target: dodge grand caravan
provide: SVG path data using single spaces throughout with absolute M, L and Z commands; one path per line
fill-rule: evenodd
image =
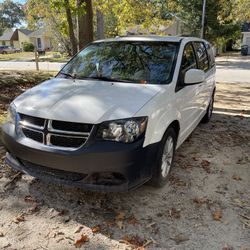
M 207 41 L 196 38 L 174 37 L 152 37 L 126 37 L 102 40 L 92 43 L 72 58 L 61 70 L 56 77 L 32 88 L 15 99 L 10 105 L 7 120 L 2 129 L 2 140 L 7 150 L 6 159 L 7 164 L 16 169 L 45 181 L 85 188 L 90 190 L 109 191 L 125 191 L 136 187 L 150 181 L 153 186 L 162 187 L 166 182 L 174 160 L 175 151 L 191 133 L 201 121 L 208 122 L 212 116 L 215 88 L 215 64 L 211 46 Z

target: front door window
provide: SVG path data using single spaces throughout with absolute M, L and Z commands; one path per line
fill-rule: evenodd
M 37 47 L 40 48 L 41 48 L 41 38 L 37 38 Z

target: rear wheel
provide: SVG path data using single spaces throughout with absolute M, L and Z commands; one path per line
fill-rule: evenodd
M 168 128 L 168 129 L 165 134 L 160 145 L 157 158 L 157 162 L 155 167 L 153 170 L 153 175 L 150 184 L 155 187 L 163 187 L 166 183 L 171 169 L 173 165 L 174 158 L 176 145 L 176 141 L 177 139 L 176 134 L 173 128 Z
M 207 111 L 201 122 L 204 123 L 208 123 L 210 120 L 212 116 L 213 111 L 214 99 L 214 92 L 213 94 L 210 101 L 209 105 L 207 109 Z
M 7 54 L 7 52 L 5 51 L 3 51 L 2 54 Z

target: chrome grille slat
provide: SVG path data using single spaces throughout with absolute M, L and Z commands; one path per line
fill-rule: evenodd
M 22 131 L 24 136 L 30 139 L 45 145 L 45 146 L 62 149 L 66 149 L 71 150 L 76 149 L 84 145 L 88 139 L 90 135 L 94 125 L 86 124 L 76 123 L 60 121 L 55 121 L 57 125 L 63 129 L 54 129 L 52 126 L 54 120 L 51 120 L 40 118 L 30 116 L 22 115 L 20 120 L 19 125 Z M 69 130 L 72 123 L 72 130 L 81 130 L 79 132 Z M 66 124 L 67 130 L 63 130 L 64 125 Z M 44 126 L 39 126 L 44 122 Z M 24 119 L 27 117 L 28 121 Z M 35 125 L 31 122 L 34 121 Z M 81 132 L 82 130 L 83 128 L 84 132 Z M 84 131 L 88 129 L 90 131 Z M 42 140 L 40 139 L 42 134 Z

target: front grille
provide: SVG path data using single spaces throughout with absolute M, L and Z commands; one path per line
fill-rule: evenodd
M 22 131 L 24 136 L 32 140 L 46 145 L 50 147 L 58 147 L 68 149 L 70 148 L 73 149 L 79 148 L 85 144 L 90 134 L 93 127 L 93 124 L 88 124 L 69 122 L 55 120 L 51 120 L 30 116 L 22 114 L 19 114 L 20 119 L 19 120 L 19 125 Z
M 45 125 L 45 119 L 31 116 L 22 114 L 18 114 L 20 115 L 21 122 L 22 120 L 25 124 L 26 123 L 27 126 L 29 124 L 34 125 L 40 127 L 44 127 Z
M 25 128 L 24 126 L 22 129 L 24 135 L 28 138 L 38 142 L 43 143 L 43 133 L 38 131 L 33 130 Z
M 64 145 L 64 147 L 70 147 L 77 148 L 84 144 L 85 141 L 86 140 L 80 137 L 68 137 L 55 135 L 51 135 L 50 140 L 50 144 L 55 146 L 59 146 Z
M 85 132 L 89 133 L 91 131 L 92 127 L 92 125 L 88 124 L 76 123 L 70 122 L 66 122 L 53 120 L 52 123 L 52 128 L 56 130 L 63 130 L 83 133 Z

